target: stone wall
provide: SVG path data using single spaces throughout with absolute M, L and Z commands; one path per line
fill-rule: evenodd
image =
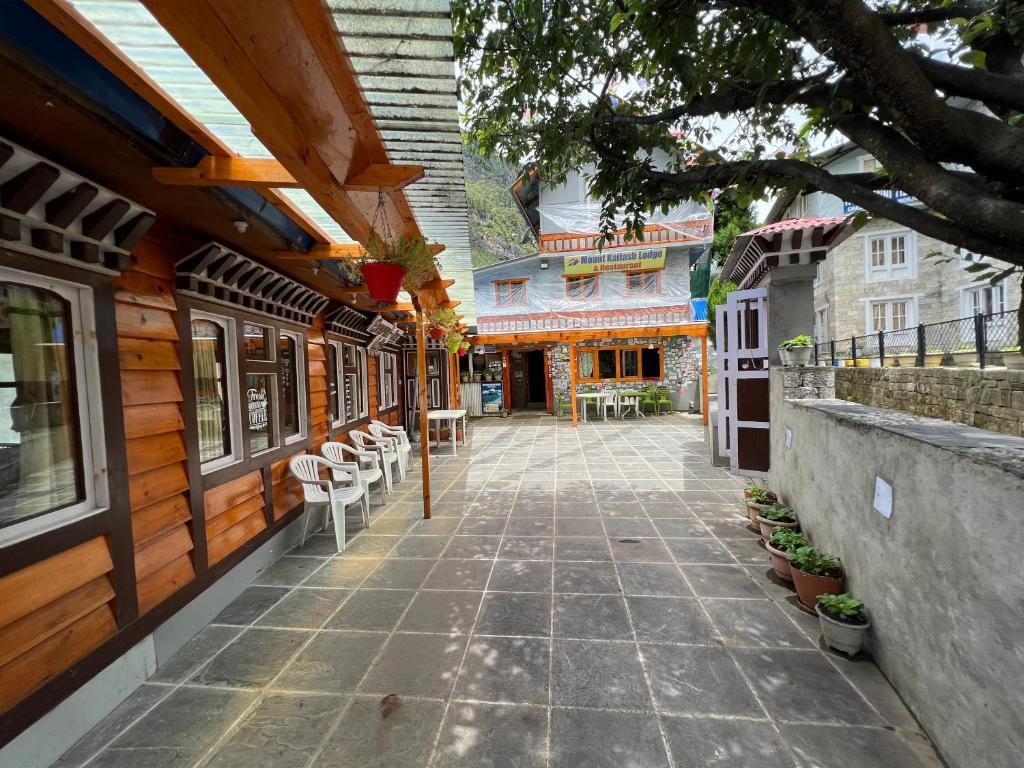
M 844 367 L 835 369 L 835 397 L 844 400 L 967 424 L 975 427 L 1024 437 L 1024 370 L 902 367 L 898 368 L 866 368 Z
M 823 366 L 819 367 L 802 367 L 782 368 L 783 390 L 785 399 L 830 399 L 836 397 L 835 368 Z

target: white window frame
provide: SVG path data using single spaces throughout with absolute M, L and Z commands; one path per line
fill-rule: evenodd
M 826 304 L 815 309 L 815 339 L 816 343 L 821 343 L 830 341 L 828 331 L 829 305 Z
M 360 394 L 358 419 L 363 419 L 368 418 L 369 414 L 368 369 L 368 357 L 366 347 L 356 346 L 357 374 L 359 378 Z
M 386 411 L 397 406 L 398 398 L 397 354 L 388 352 L 381 352 L 377 354 L 378 376 L 378 411 Z M 391 372 L 386 371 L 386 363 L 389 359 L 391 363 Z
M 867 233 L 863 237 L 863 243 L 865 274 L 865 280 L 868 284 L 894 280 L 913 279 L 917 277 L 917 252 L 916 233 L 907 229 L 895 229 L 884 231 Z M 892 240 L 896 237 L 904 237 L 905 264 L 897 266 L 892 265 Z M 882 267 L 873 267 L 872 262 L 872 243 L 879 240 L 885 240 L 884 263 Z
M 969 284 L 960 288 L 961 318 L 970 318 L 974 316 L 972 294 L 980 291 L 989 290 L 993 290 L 993 300 L 995 297 L 995 291 L 999 291 L 1000 299 L 999 304 L 1001 308 L 997 308 L 993 305 L 993 314 L 1001 312 L 1005 312 L 1008 306 L 1006 285 L 1005 281 L 1002 281 L 993 286 L 988 283 L 979 283 Z
M 0 280 L 18 283 L 50 291 L 69 301 L 73 340 L 71 354 L 76 386 L 79 428 L 79 446 L 82 463 L 81 468 L 85 498 L 78 503 L 0 528 L 0 547 L 7 546 L 101 513 L 110 507 L 103 412 L 98 351 L 95 343 L 85 344 L 85 338 L 92 340 L 97 338 L 94 297 L 91 288 L 76 283 L 0 266 Z
M 892 316 L 891 304 L 895 302 L 904 302 L 907 306 L 907 316 L 905 330 L 919 325 L 918 304 L 919 294 L 908 295 L 873 297 L 863 299 L 865 310 L 865 331 L 866 335 L 878 334 L 878 331 L 873 329 L 873 314 L 872 309 L 875 304 L 887 304 L 885 333 L 895 330 L 890 327 Z
M 333 372 L 335 377 L 336 385 L 336 391 L 334 397 L 334 410 L 336 418 L 331 423 L 331 428 L 341 428 L 345 425 L 344 402 L 343 396 L 344 385 L 343 342 L 329 339 L 328 344 L 334 351 L 334 357 L 335 363 Z
M 242 461 L 244 454 L 242 436 L 240 385 L 236 323 L 235 318 L 193 309 L 190 313 L 190 328 L 192 320 L 205 320 L 217 324 L 224 330 L 225 348 L 224 352 L 227 384 L 227 400 L 226 407 L 228 411 L 231 442 L 230 454 L 200 464 L 200 468 L 203 475 L 214 472 Z
M 328 342 L 335 350 L 337 385 L 337 391 L 336 414 L 340 417 L 331 423 L 333 428 L 341 428 L 348 424 L 352 424 L 369 417 L 368 390 L 368 358 L 366 348 L 349 341 L 336 341 L 332 340 Z M 345 410 L 344 394 L 345 390 L 345 347 L 351 347 L 354 352 L 356 363 L 357 388 L 355 395 L 357 410 L 350 420 Z
M 297 405 L 298 410 L 299 432 L 283 439 L 284 444 L 288 445 L 303 441 L 307 438 L 309 433 L 307 401 L 307 386 L 308 376 L 304 375 L 306 369 L 305 346 L 305 337 L 301 333 L 281 328 L 279 332 L 279 337 L 286 336 L 294 341 L 295 353 Z M 278 425 L 282 424 L 280 418 L 284 404 L 278 391 Z
M 877 159 L 870 155 L 863 155 L 860 159 L 861 172 L 875 172 L 882 169 L 881 163 Z M 870 167 L 873 163 L 875 167 Z

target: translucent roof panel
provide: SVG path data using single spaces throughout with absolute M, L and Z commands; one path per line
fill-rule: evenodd
M 447 246 L 439 258 L 443 276 L 457 281 L 448 291 L 450 298 L 462 301 L 458 309 L 469 324 L 475 322 L 473 287 L 461 146 L 459 132 L 449 0 L 328 0 L 330 10 L 389 153 L 392 162 L 424 165 L 427 177 L 405 189 L 417 219 L 427 238 Z M 163 89 L 232 150 L 248 157 L 271 157 L 269 151 L 255 138 L 246 119 L 170 36 L 138 0 L 71 0 L 72 5 Z M 304 190 L 289 189 L 280 190 L 339 243 L 352 240 Z

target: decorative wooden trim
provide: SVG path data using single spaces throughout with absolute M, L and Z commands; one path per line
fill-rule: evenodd
M 630 344 L 626 345 L 606 345 L 582 347 L 576 347 L 576 356 L 586 353 L 612 350 L 616 352 L 615 359 L 615 376 L 611 378 L 602 378 L 595 376 L 584 378 L 577 375 L 577 381 L 583 383 L 615 383 L 630 382 L 637 383 L 650 380 L 642 377 L 642 351 L 649 348 L 648 344 Z M 635 350 L 638 354 L 637 364 L 638 368 L 638 376 L 632 377 L 621 377 L 621 350 Z M 663 381 L 665 377 L 665 363 L 664 344 L 656 344 L 655 346 L 660 352 L 660 373 L 658 381 Z M 594 372 L 597 373 L 597 360 L 595 357 L 594 366 Z M 579 363 L 577 358 L 576 367 L 579 371 Z
M 324 318 L 324 327 L 326 331 L 365 343 L 373 337 L 374 333 L 370 329 L 372 318 L 362 312 L 345 305 L 341 305 L 326 314 Z

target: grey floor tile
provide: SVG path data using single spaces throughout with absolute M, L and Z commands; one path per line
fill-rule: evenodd
M 609 541 L 614 560 L 621 563 L 625 562 L 640 563 L 673 563 L 672 556 L 659 538 L 611 538 Z
M 748 676 L 769 713 L 775 718 L 810 722 L 858 725 L 882 725 L 882 720 L 829 662 L 823 654 L 815 651 L 777 650 L 739 650 L 734 652 L 738 661 Z
M 738 516 L 717 518 L 707 517 L 703 519 L 704 524 L 711 530 L 713 534 L 721 538 L 757 538 L 761 535 L 752 531 L 749 527 L 749 522 L 746 517 L 742 517 Z
M 398 626 L 399 631 L 408 632 L 429 632 L 459 634 L 468 634 L 474 622 L 482 596 L 482 592 L 466 591 L 437 591 L 421 590 L 415 597 Z
M 552 680 L 552 704 L 561 706 L 584 707 L 614 707 L 624 709 L 651 709 L 652 705 L 635 644 L 626 642 L 615 642 L 555 639 L 553 649 Z
M 368 532 L 377 535 L 402 535 L 406 533 L 415 525 L 415 521 L 411 519 L 403 517 L 384 517 L 382 518 L 371 518 L 371 526 Z
M 536 518 L 526 517 L 516 517 L 510 519 L 507 527 L 504 531 L 505 536 L 551 536 L 554 534 L 555 522 L 553 518 L 547 517 L 540 517 Z
M 597 518 L 579 517 L 556 517 L 554 526 L 555 536 L 592 536 L 605 537 L 604 526 L 601 520 Z
M 866 728 L 803 725 L 783 725 L 782 734 L 801 760 L 803 768 L 940 768 L 943 763 L 926 748 L 916 750 L 896 733 L 878 729 Z
M 660 711 L 670 713 L 764 717 L 764 714 L 738 668 L 726 649 L 700 646 L 679 646 L 642 644 L 641 648 L 650 676 L 654 696 Z
M 514 703 L 547 704 L 549 676 L 549 643 L 547 639 L 533 638 L 473 636 L 470 641 L 467 655 L 458 679 L 453 696 L 460 699 Z
M 757 538 L 723 538 L 718 541 L 742 564 L 760 565 L 770 563 L 770 557 Z
M 461 523 L 461 519 L 445 518 L 432 518 L 428 520 L 419 519 L 410 531 L 410 534 L 419 535 L 437 535 L 448 536 L 454 533 Z
M 250 628 L 193 676 L 192 681 L 199 684 L 238 687 L 259 687 L 268 683 L 281 669 L 289 657 L 307 640 L 311 633 L 300 630 Z
M 440 560 L 436 565 L 424 583 L 422 588 L 429 589 L 483 590 L 487 583 L 493 565 L 493 561 L 455 560 Z
M 550 637 L 551 610 L 550 596 L 541 594 L 511 593 L 494 592 L 485 594 L 474 632 L 481 634 Z
M 554 613 L 554 637 L 594 639 L 625 640 L 633 638 L 625 603 L 622 597 L 617 595 L 568 595 L 560 594 L 555 596 Z
M 646 502 L 641 505 L 649 518 L 656 519 L 676 519 L 693 520 L 696 518 L 687 505 L 677 500 L 672 503 L 662 503 Z M 710 535 L 708 531 L 704 529 L 704 535 Z
M 338 693 L 354 691 L 375 656 L 385 642 L 387 635 L 380 633 L 350 632 L 328 632 L 318 632 L 310 642 L 284 670 L 274 683 L 275 688 L 287 690 Z
M 340 629 L 391 632 L 416 593 L 408 590 L 393 590 L 361 589 L 354 592 L 340 609 L 325 626 L 329 629 Z
M 720 636 L 695 598 L 677 597 L 628 597 L 627 601 L 637 639 L 641 641 L 706 645 L 718 645 L 722 642 Z
M 677 563 L 688 564 L 712 564 L 735 565 L 736 561 L 731 553 L 717 540 L 713 538 L 666 538 L 665 543 Z
M 442 726 L 436 754 L 432 764 L 435 768 L 542 768 L 546 767 L 547 739 L 547 712 L 542 708 L 460 703 L 453 703 Z
M 767 595 L 742 566 L 696 565 L 680 565 L 681 569 L 696 594 L 701 597 L 744 598 L 763 598 Z
M 807 636 L 794 625 L 774 602 L 769 600 L 703 599 L 703 604 L 726 644 L 734 646 L 752 646 L 778 648 L 809 648 L 814 647 Z
M 554 587 L 556 592 L 565 593 L 610 594 L 621 594 L 616 570 L 613 564 L 604 562 L 554 562 Z
M 448 543 L 448 536 L 430 536 L 408 535 L 401 540 L 388 554 L 388 558 L 414 558 L 435 559 L 439 557 Z
M 347 544 L 345 554 L 349 557 L 359 558 L 363 557 L 380 558 L 385 557 L 398 542 L 401 537 L 389 535 L 378 535 L 374 533 L 363 532 Z
M 294 549 L 290 554 L 304 556 L 331 557 L 337 554 L 337 546 L 333 533 L 329 534 L 321 534 L 309 536 L 302 547 Z M 310 524 L 311 526 L 315 523 L 311 520 Z
M 413 700 L 398 696 L 384 700 L 379 696 L 355 698 L 352 702 L 322 750 L 312 764 L 312 768 L 383 768 L 387 766 L 426 766 L 445 707 L 443 702 Z
M 340 557 L 330 561 L 306 580 L 303 585 L 309 587 L 353 588 L 359 586 L 374 569 L 379 561 L 369 559 Z
M 795 763 L 780 735 L 770 723 L 735 719 L 688 718 L 668 716 L 663 719 L 663 725 L 677 768 L 785 768 L 793 768 Z
M 89 763 L 89 768 L 190 768 L 196 761 L 198 753 L 184 748 L 176 749 L 157 748 L 153 749 L 125 749 L 111 748 L 105 750 Z
M 303 557 L 285 556 L 258 574 L 254 580 L 252 585 L 277 586 L 296 586 L 326 562 L 326 558 Z
M 603 520 L 607 536 L 612 539 L 626 537 L 656 537 L 658 534 L 652 521 L 645 517 L 632 518 L 624 517 L 616 517 Z
M 100 749 L 133 723 L 161 700 L 167 697 L 173 690 L 170 686 L 143 684 L 130 695 L 116 708 L 80 739 L 54 764 L 54 768 L 77 768 L 94 756 Z
M 434 560 L 418 559 L 388 559 L 381 562 L 379 566 L 361 584 L 364 588 L 417 589 L 422 585 L 430 572 L 434 564 Z
M 350 594 L 350 590 L 297 588 L 278 603 L 257 622 L 256 626 L 272 626 L 289 628 L 316 629 L 322 626 L 332 615 Z
M 555 538 L 554 557 L 555 561 L 608 561 L 612 560 L 611 551 L 605 538 L 564 536 Z
M 111 746 L 117 748 L 150 749 L 178 749 L 201 754 L 219 739 L 255 698 L 255 692 L 191 687 L 181 687 L 159 703 L 113 742 Z
M 679 519 L 655 519 L 653 522 L 660 535 L 666 538 L 701 538 L 710 539 L 712 534 L 700 520 L 689 518 Z
M 204 768 L 304 768 L 347 702 L 347 697 L 316 694 L 270 693 L 248 714 L 228 740 L 218 747 Z
M 534 592 L 547 593 L 551 592 L 552 570 L 552 564 L 544 561 L 497 560 L 486 588 L 490 591 L 521 592 Z
M 446 697 L 452 689 L 468 638 L 461 636 L 452 637 L 437 635 L 409 634 L 395 634 L 390 639 L 381 654 L 360 685 L 360 692 L 371 694 L 387 695 L 392 693 L 403 696 Z
M 692 596 L 693 594 L 675 565 L 665 564 L 630 563 L 619 563 L 618 568 L 625 595 L 674 596 Z
M 510 536 L 506 534 L 503 538 L 498 555 L 501 560 L 533 560 L 548 561 L 552 560 L 553 542 L 552 537 L 534 536 Z
M 447 559 L 490 559 L 496 556 L 501 538 L 497 536 L 467 536 L 457 535 L 452 537 L 442 556 Z
M 505 531 L 509 521 L 509 517 L 468 517 L 464 519 L 456 532 L 459 535 L 500 535 Z
M 289 587 L 275 587 L 251 586 L 246 589 L 227 606 L 211 621 L 215 624 L 244 625 L 251 624 L 289 592 Z
M 656 719 L 653 715 L 634 713 L 554 709 L 552 713 L 551 728 L 551 768 L 664 768 L 669 765 Z
M 596 500 L 592 501 L 573 500 L 577 497 L 573 494 L 566 494 L 564 497 L 560 495 L 556 495 L 555 509 L 555 519 L 573 517 L 596 519 L 600 518 L 600 512 Z
M 186 679 L 243 631 L 241 627 L 209 625 L 201 631 L 158 668 L 157 673 L 150 678 L 154 682 L 178 682 Z

